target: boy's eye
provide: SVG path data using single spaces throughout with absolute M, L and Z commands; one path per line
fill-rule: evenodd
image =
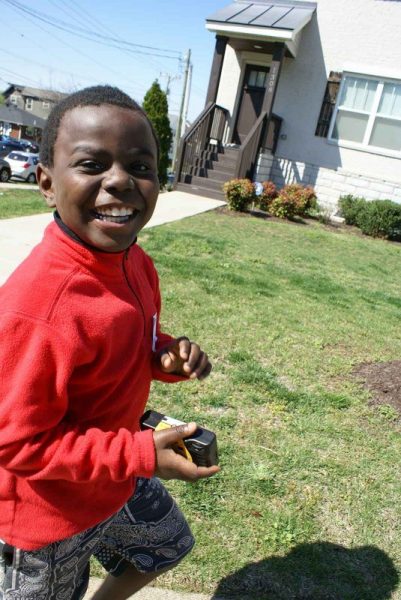
M 145 163 L 139 162 L 141 163 L 135 163 L 132 165 L 132 169 L 137 172 L 144 173 L 148 173 L 146 172 L 150 171 L 150 166 Z
M 84 160 L 79 163 L 79 166 L 84 169 L 88 171 L 99 171 L 103 169 L 103 165 L 97 161 L 93 160 Z

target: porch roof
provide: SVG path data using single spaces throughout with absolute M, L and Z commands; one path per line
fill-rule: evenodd
M 235 38 L 285 42 L 291 53 L 295 53 L 296 36 L 311 19 L 317 7 L 317 3 L 313 2 L 293 0 L 257 0 L 252 2 L 245 0 L 237 0 L 209 16 L 206 20 L 206 28 L 219 34 Z
M 42 129 L 45 127 L 46 120 L 33 114 L 29 112 L 12 105 L 2 105 L 0 108 L 0 122 L 5 122 L 15 124 L 22 126 L 27 126 L 36 127 Z

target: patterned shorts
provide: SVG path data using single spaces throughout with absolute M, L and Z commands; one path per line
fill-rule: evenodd
M 194 544 L 194 540 L 186 520 L 170 495 L 158 479 L 138 479 L 135 494 L 120 511 L 105 521 L 70 538 L 56 542 L 35 551 L 25 551 L 0 542 L 0 600 L 81 600 L 85 594 L 89 579 L 89 560 L 92 555 L 96 557 L 108 572 L 116 576 L 121 575 L 129 564 L 133 564 L 141 572 L 154 572 L 174 566 L 190 551 Z

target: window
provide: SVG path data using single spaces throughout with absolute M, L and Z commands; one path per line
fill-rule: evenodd
M 48 101 L 43 101 L 42 103 L 42 107 L 48 109 L 50 105 Z
M 392 152 L 401 153 L 401 83 L 395 81 L 352 75 L 344 75 L 329 137 L 333 140 L 349 143 L 350 145 L 368 149 L 379 149 Z
M 266 70 L 254 70 L 252 69 L 249 73 L 248 82 L 247 82 L 249 86 L 254 87 L 265 88 L 266 84 L 266 80 L 267 74 Z
M 16 105 L 18 101 L 17 96 L 13 94 L 10 96 L 10 100 L 11 104 L 12 104 Z
M 32 110 L 33 106 L 33 99 L 28 97 L 27 97 L 25 101 L 25 109 L 28 110 Z

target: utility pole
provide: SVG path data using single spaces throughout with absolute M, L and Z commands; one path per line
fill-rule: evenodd
M 160 73 L 160 77 L 165 77 L 167 78 L 167 82 L 165 92 L 166 96 L 169 96 L 170 90 L 170 85 L 173 81 L 181 78 L 181 75 L 172 75 L 168 73 Z
M 189 49 L 185 58 L 185 66 L 183 90 L 180 109 L 174 143 L 173 158 L 172 162 L 173 168 L 175 171 L 177 157 L 181 136 L 185 130 L 186 118 L 189 100 L 191 75 L 192 71 L 192 66 L 190 61 L 191 57 L 191 50 Z
M 181 136 L 185 133 L 185 131 L 187 120 L 188 109 L 191 89 L 193 64 L 189 64 L 189 67 L 187 83 L 185 97 L 183 113 L 182 119 Z

